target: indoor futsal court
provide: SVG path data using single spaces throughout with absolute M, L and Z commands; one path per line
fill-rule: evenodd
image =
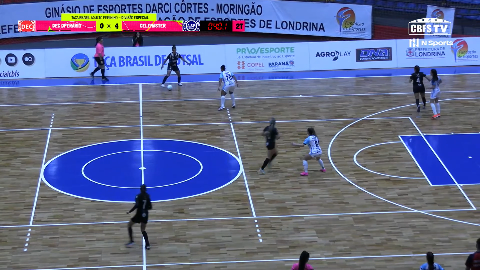
M 228 94 L 226 104 L 227 110 L 219 111 L 218 75 L 183 75 L 185 84 L 179 90 L 175 82 L 172 92 L 159 87 L 163 76 L 113 78 L 106 84 L 85 78 L 67 79 L 23 80 L 11 85 L 2 85 L 0 92 L 3 102 L 0 106 L 2 125 L 0 134 L 1 156 L 0 239 L 0 269 L 289 269 L 304 249 L 311 254 L 310 264 L 318 269 L 413 269 L 424 263 L 426 251 L 434 251 L 438 263 L 447 269 L 462 268 L 468 255 L 474 251 L 480 228 L 476 207 L 480 206 L 480 154 L 478 112 L 480 97 L 478 67 L 437 68 L 442 80 L 442 117 L 432 121 L 430 104 L 418 115 L 408 75 L 414 70 L 370 70 L 257 74 L 237 74 L 240 85 L 236 92 L 236 108 L 232 109 Z M 147 228 L 152 248 L 148 252 L 143 248 L 139 225 L 134 226 L 135 247 L 128 248 L 127 222 L 132 216 L 127 214 L 142 183 L 146 184 L 154 202 Z M 299 176 L 303 169 L 300 157 L 308 153 L 308 149 L 292 147 L 292 142 L 301 143 L 307 136 L 307 127 L 314 127 L 320 140 L 327 173 L 321 173 L 317 162 L 309 162 L 309 177 Z M 266 156 L 265 142 L 261 134 L 271 117 L 275 117 L 281 138 L 278 142 L 279 155 L 264 176 L 257 173 Z

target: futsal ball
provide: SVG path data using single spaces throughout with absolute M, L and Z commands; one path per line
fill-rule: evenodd
M 168 90 L 172 90 L 173 86 L 172 88 L 172 85 L 168 85 L 167 88 Z

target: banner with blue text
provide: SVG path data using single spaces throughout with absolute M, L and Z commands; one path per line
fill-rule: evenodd
M 0 38 L 6 38 L 60 34 L 45 32 L 18 32 L 18 20 L 61 20 L 61 13 L 156 13 L 158 20 L 202 20 L 206 21 L 245 20 L 245 32 L 341 37 L 349 38 L 372 39 L 372 6 L 364 5 L 347 5 L 331 3 L 306 2 L 263 0 L 254 2 L 243 0 L 205 0 L 201 1 L 185 0 L 176 0 L 161 2 L 150 0 L 104 0 L 100 2 L 94 0 L 47 2 L 7 5 L 0 5 Z

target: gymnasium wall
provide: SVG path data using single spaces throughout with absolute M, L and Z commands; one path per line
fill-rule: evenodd
M 192 46 L 183 46 L 179 51 L 191 65 L 180 62 L 179 66 L 183 74 L 199 74 L 218 73 L 221 65 L 225 64 L 229 70 L 235 73 L 305 71 L 330 70 L 394 68 L 411 67 L 418 64 L 424 67 L 459 66 L 479 65 L 480 37 L 442 39 L 443 42 L 449 42 L 454 45 L 435 44 L 436 40 L 418 40 L 422 42 L 431 42 L 426 44 L 420 43 L 419 47 L 413 47 L 409 40 L 372 40 L 321 42 L 242 44 Z M 94 70 L 96 64 L 93 58 L 95 48 L 83 48 L 77 49 L 67 48 L 65 49 L 52 49 L 0 51 L 0 79 L 76 77 L 87 77 L 90 72 Z M 108 76 L 154 75 L 163 74 L 160 70 L 161 64 L 171 50 L 170 46 L 160 46 L 156 47 L 107 47 L 105 60 Z

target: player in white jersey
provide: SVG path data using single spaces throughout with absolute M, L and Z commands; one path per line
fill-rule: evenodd
M 315 128 L 308 128 L 307 131 L 308 135 L 309 135 L 302 144 L 300 144 L 292 143 L 293 146 L 303 146 L 307 145 L 310 149 L 309 154 L 301 158 L 303 160 L 304 172 L 301 173 L 301 176 L 308 176 L 308 160 L 312 160 L 313 159 L 317 160 L 320 165 L 322 169 L 319 171 L 324 172 L 326 172 L 323 161 L 321 160 L 322 150 L 319 144 L 319 140 L 314 129 Z
M 436 69 L 432 69 L 430 73 L 431 77 L 432 77 L 431 80 L 432 90 L 430 98 L 430 102 L 433 112 L 432 120 L 437 118 L 440 117 L 440 103 L 439 105 L 440 90 L 439 86 L 442 82 L 442 81 L 438 75 Z
M 225 65 L 221 65 L 221 71 L 219 81 L 218 91 L 221 91 L 221 105 L 219 109 L 218 110 L 220 111 L 225 109 L 224 104 L 225 106 L 225 97 L 228 91 L 229 95 L 230 94 L 232 102 L 232 108 L 235 108 L 235 102 L 234 91 L 237 86 L 238 88 L 238 82 L 234 74 L 228 71 L 226 71 Z M 223 89 L 222 86 L 222 81 L 223 83 Z

